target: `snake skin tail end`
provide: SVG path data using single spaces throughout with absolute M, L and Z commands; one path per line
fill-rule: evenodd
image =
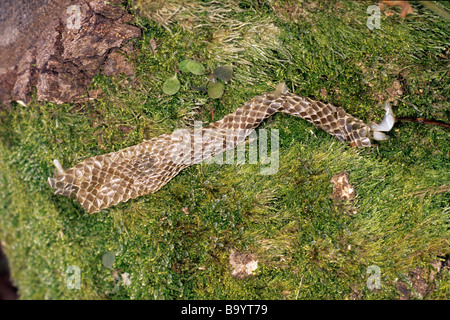
M 113 174 L 107 179 L 107 171 L 102 168 L 105 164 L 100 161 L 106 156 L 97 156 L 85 160 L 74 167 L 64 171 L 57 160 L 54 161 L 56 172 L 53 178 L 49 177 L 47 180 L 48 185 L 55 190 L 54 194 L 68 197 L 74 199 L 79 202 L 85 211 L 89 213 L 93 213 L 98 212 L 103 209 L 138 196 L 130 182 L 126 177 L 119 177 Z M 131 192 L 122 192 L 126 189 Z
M 76 197 L 77 189 L 72 183 L 68 183 L 68 182 L 72 182 L 70 178 L 69 181 L 65 182 L 64 170 L 63 169 L 59 161 L 60 160 L 54 159 L 53 163 L 56 169 L 56 173 L 57 173 L 54 178 L 48 178 L 47 181 L 48 184 L 51 188 L 56 189 L 55 194 L 56 195 L 62 195 L 75 199 Z

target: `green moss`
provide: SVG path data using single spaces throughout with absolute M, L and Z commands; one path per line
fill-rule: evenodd
M 365 26 L 367 2 L 352 1 L 301 3 L 286 1 L 257 2 L 247 1 L 204 2 L 152 2 L 138 1 L 131 6 L 135 11 L 135 24 L 143 28 L 143 37 L 135 42 L 135 53 L 129 57 L 135 67 L 135 76 L 106 77 L 100 74 L 94 78 L 90 89 L 103 92 L 98 98 L 80 105 L 57 105 L 33 100 L 26 108 L 18 104 L 0 116 L 0 211 L 0 230 L 2 245 L 9 257 L 13 275 L 22 298 L 71 299 L 87 298 L 103 299 L 394 299 L 399 297 L 395 284 L 418 267 L 432 271 L 432 263 L 450 253 L 448 218 L 450 169 L 448 132 L 441 128 L 408 123 L 397 125 L 389 140 L 369 149 L 357 150 L 340 144 L 337 140 L 300 119 L 278 113 L 261 127 L 280 131 L 280 165 L 276 175 L 260 175 L 261 164 L 202 164 L 187 168 L 156 194 L 144 196 L 93 215 L 87 215 L 78 204 L 64 197 L 54 196 L 46 181 L 53 171 L 52 159 L 58 159 L 67 168 L 90 156 L 118 150 L 175 129 L 192 126 L 195 119 L 207 122 L 220 119 L 254 96 L 273 89 L 282 80 L 296 93 L 334 104 L 367 121 L 379 121 L 383 113 L 379 103 L 387 99 L 393 100 L 395 115 L 434 118 L 449 122 L 448 100 L 449 86 L 446 56 L 448 25 L 417 4 L 416 13 L 405 19 L 381 14 L 381 30 L 370 30 Z M 234 65 L 233 76 L 220 99 L 210 99 L 206 93 L 192 89 L 208 83 L 209 75 L 177 74 L 182 88 L 171 97 L 161 91 L 164 81 L 176 74 L 178 63 L 187 58 L 202 63 L 209 72 L 222 65 Z M 232 277 L 228 258 L 231 249 L 255 254 L 259 263 L 255 276 L 241 280 Z M 353 203 L 338 204 L 329 197 L 333 191 L 329 181 L 333 174 L 348 171 L 357 196 Z M 448 273 L 442 272 L 433 281 L 427 299 L 448 299 L 450 292 Z M 373 291 L 367 288 L 368 266 L 377 265 L 381 273 L 381 289 Z M 81 288 L 72 290 L 67 287 L 69 266 L 80 266 Z M 102 256 L 111 250 L 116 254 L 111 270 L 102 264 Z M 389 93 L 395 80 L 402 85 L 402 95 Z M 121 276 L 128 273 L 131 280 L 129 286 L 122 283 Z

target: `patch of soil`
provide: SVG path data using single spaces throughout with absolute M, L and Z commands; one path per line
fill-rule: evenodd
M 257 269 L 257 261 L 254 254 L 250 254 L 242 253 L 232 250 L 229 259 L 230 264 L 233 269 L 231 273 L 233 277 L 240 279 L 250 276 L 254 275 L 253 271 Z
M 334 175 L 330 181 L 333 185 L 333 193 L 331 196 L 332 199 L 337 200 L 351 200 L 355 198 L 355 192 L 353 186 L 349 184 L 349 174 L 346 172 L 341 172 L 341 173 Z
M 11 280 L 10 275 L 9 267 L 7 259 L 2 250 L 1 245 L 0 246 L 0 300 L 14 300 L 18 299 L 17 288 L 13 284 Z
M 401 280 L 396 283 L 396 288 L 399 295 L 399 300 L 421 299 L 426 298 L 426 296 L 436 289 L 435 281 L 439 276 L 444 271 L 448 272 L 449 266 L 450 256 L 446 256 L 445 261 L 436 260 L 431 267 L 427 268 L 423 268 L 419 267 L 411 271 Z

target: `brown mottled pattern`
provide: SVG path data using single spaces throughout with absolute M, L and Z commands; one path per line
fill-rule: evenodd
M 266 118 L 277 112 L 282 112 L 305 119 L 321 129 L 335 136 L 341 141 L 360 147 L 370 146 L 369 127 L 360 120 L 346 113 L 343 109 L 289 93 L 276 95 L 269 93 L 254 98 L 233 113 L 203 128 L 178 130 L 171 134 L 165 134 L 131 147 L 115 152 L 89 158 L 53 178 L 48 179 L 49 186 L 56 189 L 55 193 L 76 199 L 88 213 L 93 213 L 136 197 L 156 192 L 183 169 L 192 164 L 198 163 L 226 150 L 234 148 L 241 142 Z

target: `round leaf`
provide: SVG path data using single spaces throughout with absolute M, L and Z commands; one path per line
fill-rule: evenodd
M 211 83 L 208 85 L 207 92 L 209 97 L 213 99 L 217 99 L 221 97 L 223 95 L 224 91 L 224 84 L 221 82 L 217 82 L 215 83 Z
M 225 66 L 221 66 L 214 69 L 213 73 L 215 77 L 226 82 L 227 82 L 232 78 L 233 72 L 233 68 L 231 65 L 227 65 Z
M 196 75 L 203 75 L 205 72 L 205 68 L 203 65 L 192 60 L 189 60 L 186 64 L 186 69 L 192 73 Z
M 166 80 L 163 85 L 163 91 L 165 94 L 172 95 L 176 93 L 177 93 L 180 88 L 180 83 L 176 76 L 175 74 L 175 76 Z
M 189 70 L 187 66 L 187 64 L 191 61 L 193 60 L 186 59 L 186 60 L 181 61 L 178 65 L 178 69 L 182 72 L 184 73 L 189 72 Z
M 111 268 L 114 263 L 115 259 L 115 252 L 111 250 L 111 251 L 106 252 L 102 257 L 102 265 L 107 268 Z

